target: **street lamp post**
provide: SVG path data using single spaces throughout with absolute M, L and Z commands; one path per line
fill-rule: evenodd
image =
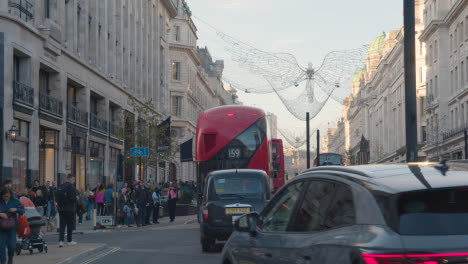
M 416 92 L 416 75 L 415 38 L 415 0 L 404 0 L 404 58 L 405 80 L 405 104 L 406 116 L 405 120 L 406 126 L 406 158 L 407 162 L 416 162 L 418 158 L 417 121 Z

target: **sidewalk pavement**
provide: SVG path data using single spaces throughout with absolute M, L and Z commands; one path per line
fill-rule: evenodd
M 72 262 L 95 254 L 108 248 L 108 246 L 104 244 L 92 244 L 80 243 L 74 246 L 64 246 L 63 248 L 59 248 L 57 239 L 56 232 L 48 232 L 45 238 L 48 243 L 48 253 L 40 253 L 35 249 L 33 255 L 30 255 L 28 251 L 23 250 L 19 256 L 15 256 L 15 263 L 23 264 L 52 263 L 59 263 L 63 264 Z M 160 224 L 147 226 L 138 228 L 135 226 L 130 228 L 118 227 L 109 227 L 105 229 L 100 229 L 95 231 L 91 220 L 83 223 L 82 225 L 77 225 L 77 232 L 81 234 L 90 234 L 100 232 L 125 232 L 151 230 L 156 230 L 171 227 L 177 228 L 178 226 L 189 225 L 197 222 L 196 215 L 192 215 L 190 216 L 182 216 L 176 217 L 175 221 L 171 223 L 168 217 L 164 217 L 159 220 Z
M 63 248 L 59 248 L 58 245 L 49 245 L 48 249 L 48 253 L 39 253 L 36 249 L 31 256 L 28 251 L 23 250 L 20 255 L 14 257 L 14 263 L 22 264 L 55 263 L 71 263 L 75 260 L 88 257 L 97 253 L 107 248 L 107 246 L 103 244 L 80 244 L 73 246 L 64 246 Z
M 171 225 L 177 225 L 192 224 L 197 222 L 196 215 L 192 215 L 188 216 L 180 216 L 176 217 L 174 222 L 171 223 L 169 220 L 169 217 L 163 217 L 159 219 L 160 224 L 155 224 L 142 227 L 138 227 L 135 225 L 129 228 L 121 226 L 109 226 L 105 228 L 94 230 L 93 222 L 92 220 L 88 221 L 84 220 L 82 224 L 77 224 L 74 234 L 89 234 L 101 232 L 121 231 L 125 231 L 154 229 Z M 58 232 L 49 232 L 48 235 L 58 235 Z

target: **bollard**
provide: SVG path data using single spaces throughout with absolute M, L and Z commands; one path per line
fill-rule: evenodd
M 97 223 L 96 222 L 96 216 L 97 214 L 96 209 L 93 208 L 92 211 L 93 225 L 95 228 L 96 226 Z
M 60 222 L 60 215 L 58 212 L 56 215 L 56 222 L 57 232 L 59 232 Z

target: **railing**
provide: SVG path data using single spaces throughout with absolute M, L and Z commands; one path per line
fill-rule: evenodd
M 108 123 L 107 121 L 99 118 L 94 114 L 91 114 L 91 127 L 101 131 L 107 133 L 107 129 Z
M 86 126 L 88 125 L 88 113 L 80 110 L 77 108 L 73 106 L 69 106 L 68 109 L 67 117 L 68 119 L 82 124 Z
M 122 127 L 112 122 L 109 123 L 110 135 L 118 138 L 122 138 L 123 136 L 123 131 Z
M 26 85 L 16 81 L 14 81 L 13 84 L 13 96 L 14 102 L 17 102 L 28 105 L 32 107 L 33 107 L 34 103 L 34 89 Z
M 33 19 L 34 17 L 34 10 L 33 6 L 29 1 L 25 0 L 8 0 L 8 2 L 9 12 L 17 16 L 27 22 Z
M 458 128 L 457 128 L 450 130 L 447 132 L 442 133 L 442 139 L 444 140 L 448 140 L 446 139 L 452 138 L 461 134 L 466 130 L 468 130 L 468 124 L 464 124 L 464 125 Z
M 63 106 L 62 101 L 48 95 L 40 93 L 40 108 L 47 111 L 59 116 L 63 116 Z

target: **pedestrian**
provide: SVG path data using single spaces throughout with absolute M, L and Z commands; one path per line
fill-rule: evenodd
M 146 184 L 145 187 L 145 193 L 147 204 L 146 202 L 145 215 L 145 224 L 147 225 L 151 225 L 150 219 L 152 214 L 153 207 L 152 198 L 152 194 L 151 189 L 150 189 L 148 184 Z
M 34 180 L 33 183 L 33 188 L 32 186 L 31 191 L 36 192 L 40 187 L 40 185 L 38 180 Z
M 12 191 L 13 195 L 13 197 L 15 197 L 16 199 L 17 196 L 13 189 L 13 187 L 11 179 L 7 179 L 3 181 L 2 187 L 6 187 L 8 188 Z
M 176 183 L 171 183 L 170 190 L 169 188 L 168 195 L 168 205 L 170 220 L 170 222 L 174 222 L 175 218 L 176 207 L 176 203 L 178 199 L 178 191 L 176 187 Z
M 34 196 L 33 202 L 37 210 L 43 219 L 44 219 L 47 214 L 47 198 L 45 197 L 44 196 L 41 189 L 37 189 L 35 193 L 35 198 Z
M 96 191 L 96 199 L 97 211 L 97 215 L 100 216 L 104 215 L 104 195 L 105 189 L 104 184 L 100 184 Z
M 158 222 L 159 216 L 159 209 L 161 204 L 161 200 L 160 196 L 159 189 L 160 188 L 156 187 L 152 195 L 153 207 L 153 224 L 159 224 L 159 220 Z
M 60 219 L 59 236 L 59 247 L 63 247 L 64 244 L 65 228 L 67 228 L 67 239 L 68 245 L 76 245 L 77 243 L 72 240 L 72 234 L 74 226 L 75 219 L 76 201 L 75 176 L 70 173 L 67 177 L 67 181 L 63 184 L 57 189 L 56 195 L 58 206 L 58 210 Z
M 130 198 L 127 193 L 127 189 L 125 188 L 124 187 L 121 191 L 122 193 L 120 197 L 119 198 L 119 205 L 121 212 L 123 220 L 124 226 L 131 227 L 131 211 Z
M 0 231 L 0 261 L 2 264 L 5 263 L 12 264 L 16 248 L 16 231 L 18 224 L 17 220 L 18 216 L 23 214 L 24 210 L 22 205 L 19 200 L 14 197 L 11 189 L 7 187 L 3 187 L 0 192 L 1 201 L 0 208 L 0 218 L 5 219 L 11 217 L 15 219 L 15 227 L 9 230 Z M 6 251 L 8 248 L 8 263 L 6 256 Z
M 83 199 L 84 194 L 81 190 L 77 190 L 77 194 L 76 199 L 77 203 L 76 204 L 76 211 L 78 218 L 78 223 L 81 224 L 82 224 L 83 214 L 86 213 L 86 209 L 87 209 L 82 199 Z
M 113 215 L 113 200 L 114 192 L 113 187 L 114 187 L 112 183 L 110 183 L 105 191 L 103 195 L 103 199 L 105 211 L 104 215 Z
M 141 181 L 139 185 L 136 189 L 135 192 L 135 196 L 137 212 L 137 225 L 138 227 L 143 226 L 141 225 L 146 226 L 145 221 L 146 212 L 146 208 L 148 203 L 146 191 L 143 181 Z
M 87 221 L 91 220 L 91 211 L 92 213 L 94 198 L 95 200 L 94 194 L 90 189 L 89 184 L 84 194 L 82 199 L 84 204 L 86 207 L 86 211 L 87 211 L 86 215 L 86 219 Z

